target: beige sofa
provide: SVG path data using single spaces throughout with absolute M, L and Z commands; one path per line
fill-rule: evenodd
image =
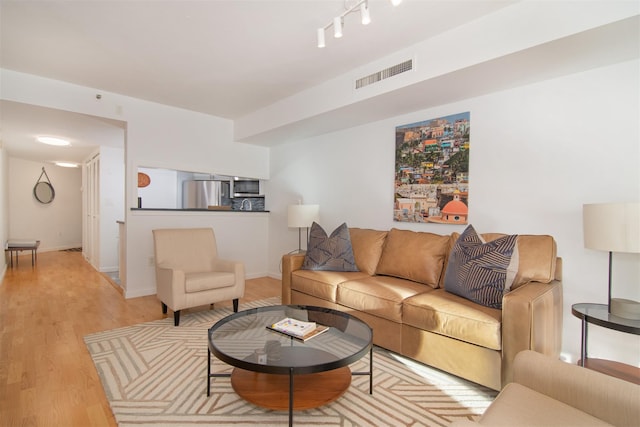
M 506 386 L 477 422 L 462 420 L 454 422 L 451 427 L 498 426 L 578 427 L 601 426 L 635 427 L 640 425 L 640 386 L 578 366 L 568 364 L 526 349 L 515 357 L 513 373 L 513 382 Z
M 346 272 L 301 270 L 305 254 L 291 254 L 283 256 L 282 298 L 283 304 L 316 305 L 349 312 L 368 323 L 374 329 L 374 344 L 496 390 L 511 381 L 513 360 L 520 351 L 529 349 L 558 358 L 560 352 L 562 319 L 561 261 L 556 255 L 556 243 L 550 235 L 520 235 L 517 242 L 519 264 L 512 290 L 504 295 L 501 309 L 489 308 L 445 291 L 443 284 L 449 253 L 458 236 L 393 229 L 389 231 L 350 228 L 349 232 L 356 264 L 360 272 Z M 482 234 L 485 240 L 490 241 L 502 236 L 498 234 Z

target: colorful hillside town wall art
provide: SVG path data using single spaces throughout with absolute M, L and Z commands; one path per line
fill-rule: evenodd
M 470 112 L 465 112 L 396 127 L 394 221 L 403 222 L 424 222 L 454 224 L 468 224 L 469 153 L 470 149 Z

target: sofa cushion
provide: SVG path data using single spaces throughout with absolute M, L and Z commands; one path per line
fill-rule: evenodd
M 444 261 L 449 245 L 449 236 L 423 232 L 416 232 L 392 228 L 388 233 L 381 257 L 376 270 L 376 274 L 399 277 L 428 285 L 433 288 L 437 288 L 444 265 Z
M 443 289 L 437 289 L 430 292 L 423 293 L 407 298 L 403 304 L 403 323 L 421 329 L 470 343 L 500 351 L 502 346 L 501 325 L 501 310 L 482 306 L 466 299 L 447 292 Z
M 349 230 L 353 252 L 356 264 L 359 270 L 370 275 L 374 275 L 381 256 L 387 233 L 387 231 L 381 231 L 369 229 L 351 228 Z
M 557 246 L 553 237 L 548 235 L 519 235 L 517 243 L 519 257 L 517 274 L 513 283 L 511 289 L 515 289 L 524 284 L 530 281 L 535 281 L 543 283 L 549 283 L 555 278 L 557 262 Z M 498 233 L 484 233 L 480 236 L 487 242 L 506 236 L 506 234 Z M 452 238 L 457 239 L 457 233 L 453 233 Z
M 338 286 L 336 302 L 341 305 L 379 317 L 391 320 L 398 323 L 402 322 L 402 304 L 405 299 L 412 296 L 432 289 L 422 284 L 399 278 L 383 276 L 372 276 L 364 278 L 342 282 Z
M 516 383 L 510 383 L 505 386 L 498 396 L 487 409 L 479 421 L 479 425 L 496 426 L 537 426 L 554 427 L 577 426 L 585 427 L 594 426 L 612 426 L 605 422 L 560 401 Z
M 309 244 L 302 267 L 302 269 L 309 270 L 350 271 L 358 271 L 354 258 L 353 251 L 351 243 L 349 230 L 345 222 L 337 228 L 328 236 L 324 229 L 314 221 L 311 227 Z
M 510 288 L 515 276 L 515 270 L 512 268 L 513 274 L 508 274 L 508 268 L 511 262 L 517 237 L 516 235 L 505 236 L 486 243 L 479 237 L 472 225 L 469 225 L 455 243 L 450 253 L 445 276 L 444 286 L 447 291 L 488 307 L 501 308 L 503 294 Z
M 359 272 L 343 272 L 323 271 L 301 270 L 297 270 L 291 273 L 291 289 L 331 302 L 336 302 L 337 290 L 338 284 L 350 280 L 355 280 L 368 277 L 367 273 Z

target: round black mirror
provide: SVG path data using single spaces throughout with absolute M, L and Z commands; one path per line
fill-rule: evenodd
M 53 186 L 48 182 L 43 181 L 36 183 L 33 190 L 33 194 L 37 201 L 43 204 L 48 204 L 52 202 L 55 196 L 55 192 Z

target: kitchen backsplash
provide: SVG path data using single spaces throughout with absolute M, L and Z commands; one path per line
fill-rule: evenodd
M 265 210 L 265 197 L 247 197 L 245 198 L 235 198 L 231 199 L 232 205 L 232 210 L 242 210 L 261 211 Z

